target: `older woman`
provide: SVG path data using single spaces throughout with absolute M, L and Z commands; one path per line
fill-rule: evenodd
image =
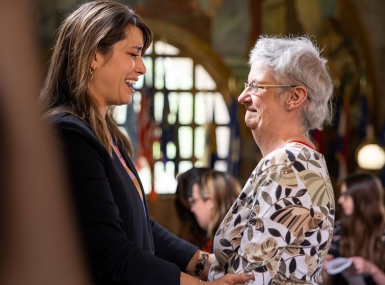
M 111 111 L 113 106 L 131 103 L 134 91 L 133 86 L 146 71 L 141 57 L 152 42 L 152 33 L 135 12 L 123 4 L 113 1 L 94 1 L 83 4 L 66 18 L 60 27 L 45 84 L 41 94 L 47 116 L 59 132 L 61 145 L 67 162 L 76 213 L 90 270 L 95 284 L 168 284 L 176 284 L 196 285 L 206 283 L 199 280 L 206 279 L 210 262 L 206 262 L 208 254 L 202 252 L 192 245 L 176 237 L 163 228 L 149 217 L 146 200 L 140 179 L 131 160 L 132 148 L 130 142 L 113 121 Z M 215 284 L 233 284 L 245 282 L 251 278 L 246 274 L 228 276 L 216 281 Z
M 324 157 L 316 149 L 309 137 L 309 130 L 314 129 L 321 129 L 325 120 L 330 120 L 329 101 L 332 95 L 333 85 L 326 66 L 326 60 L 321 57 L 319 49 L 306 37 L 294 38 L 277 38 L 261 37 L 251 51 L 249 64 L 251 68 L 245 88 L 238 101 L 246 107 L 245 121 L 262 153 L 263 157 L 217 231 L 214 242 L 214 251 L 216 260 L 210 269 L 209 280 L 213 280 L 226 274 L 251 271 L 256 279 L 251 284 L 318 284 L 322 282 L 321 271 L 332 238 L 335 206 L 333 196 L 333 191 Z

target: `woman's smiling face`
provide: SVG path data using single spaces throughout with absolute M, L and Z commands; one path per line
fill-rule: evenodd
M 129 25 L 125 31 L 125 38 L 114 45 L 111 53 L 103 54 L 97 51 L 94 56 L 91 65 L 94 77 L 90 80 L 88 89 L 90 93 L 96 100 L 103 115 L 107 111 L 110 106 L 128 104 L 132 102 L 132 96 L 135 91 L 132 87 L 138 80 L 138 76 L 145 74 L 146 71 L 141 54 L 143 47 L 143 34 L 141 30 L 135 26 Z
M 283 112 L 283 105 L 278 95 L 277 97 L 277 88 L 259 88 L 256 94 L 252 96 L 250 88 L 246 88 L 241 94 L 238 99 L 239 103 L 244 104 L 246 108 L 245 121 L 246 125 L 250 128 L 254 136 L 265 130 L 279 127 L 277 119 Z M 278 84 L 275 79 L 270 69 L 263 64 L 260 60 L 256 60 L 252 65 L 248 78 L 248 84 L 263 84 L 274 85 Z

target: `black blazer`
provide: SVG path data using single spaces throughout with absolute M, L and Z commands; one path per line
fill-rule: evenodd
M 137 285 L 160 284 L 174 285 L 180 283 L 180 271 L 184 271 L 190 259 L 198 248 L 178 238 L 149 218 L 146 201 L 142 202 L 135 186 L 115 153 L 112 158 L 106 149 L 99 141 L 89 127 L 73 116 L 68 114 L 61 114 L 53 117 L 53 125 L 59 132 L 60 143 L 65 155 L 79 225 L 87 257 L 95 284 L 133 284 Z M 122 151 L 123 156 L 128 166 L 136 176 L 143 189 L 140 179 L 130 158 Z M 143 198 L 145 196 L 142 188 Z

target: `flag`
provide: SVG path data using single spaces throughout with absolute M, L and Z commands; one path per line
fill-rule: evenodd
M 230 116 L 230 120 L 229 127 L 230 131 L 229 144 L 229 152 L 227 160 L 228 170 L 233 176 L 238 177 L 238 170 L 240 158 L 240 129 L 238 117 L 239 117 L 239 104 L 236 98 L 231 97 L 230 110 L 229 109 Z
M 138 117 L 139 149 L 139 153 L 137 161 L 140 162 L 140 159 L 144 157 L 147 161 L 150 169 L 151 175 L 151 191 L 149 197 L 151 199 L 156 199 L 157 196 L 155 192 L 154 183 L 154 162 L 152 150 L 153 144 L 156 141 L 155 132 L 157 126 L 155 122 L 154 116 L 154 112 L 153 97 L 154 92 L 152 88 L 144 87 L 142 90 L 141 104 L 141 108 Z M 136 165 L 140 170 L 140 165 L 136 164 Z
M 338 136 L 337 141 L 337 147 L 336 158 L 339 163 L 338 178 L 338 182 L 341 182 L 348 174 L 349 150 L 349 110 L 350 96 L 346 94 L 343 99 L 342 105 L 340 111 L 338 123 L 337 136 Z

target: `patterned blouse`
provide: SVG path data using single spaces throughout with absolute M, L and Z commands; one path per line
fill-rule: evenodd
M 293 142 L 285 145 L 269 154 L 260 161 L 241 193 L 227 214 L 215 235 L 214 244 L 214 252 L 217 260 L 211 266 L 208 279 L 212 281 L 228 273 L 238 273 L 251 270 L 254 274 L 255 281 L 248 283 L 261 285 L 274 284 L 317 284 L 322 283 L 321 274 L 324 260 L 328 252 L 332 237 L 335 211 L 334 195 L 324 156 L 301 143 Z

